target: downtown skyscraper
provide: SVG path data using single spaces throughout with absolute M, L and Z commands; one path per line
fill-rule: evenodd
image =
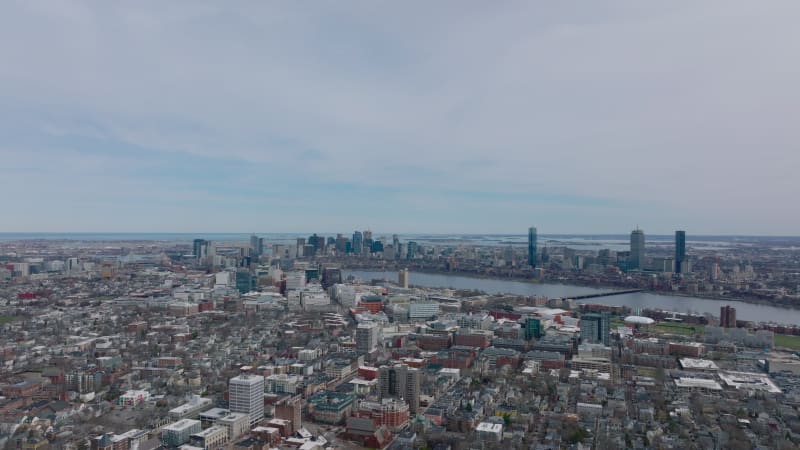
M 536 227 L 530 227 L 528 231 L 528 263 L 532 268 L 536 268 L 537 258 L 537 231 Z
M 645 256 L 645 236 L 643 230 L 637 228 L 631 232 L 630 239 L 630 256 L 628 266 L 628 270 L 642 270 L 643 268 Z
M 355 231 L 352 238 L 352 249 L 353 253 L 359 255 L 363 253 L 363 234 L 359 231 Z
M 683 273 L 683 269 L 685 266 L 684 262 L 686 259 L 686 232 L 682 230 L 675 231 L 675 273 Z

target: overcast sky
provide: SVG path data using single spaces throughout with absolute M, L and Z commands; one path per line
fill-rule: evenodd
M 0 190 L 3 194 L 0 231 L 345 232 L 369 227 L 389 232 L 520 233 L 535 224 L 541 233 L 626 233 L 638 225 L 650 234 L 685 229 L 691 234 L 800 234 L 800 176 L 800 1 L 757 2 L 750 0 L 641 2 L 331 1 L 238 2 L 198 1 L 75 2 L 27 0 L 0 4 Z

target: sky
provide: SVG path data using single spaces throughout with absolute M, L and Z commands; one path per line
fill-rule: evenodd
M 3 194 L 0 231 L 223 232 L 302 232 L 371 229 L 402 233 L 523 233 L 533 224 L 542 233 L 626 233 L 637 226 L 654 235 L 684 229 L 693 234 L 798 235 L 800 188 L 800 3 L 795 0 L 754 1 L 438 1 L 238 1 L 34 2 L 23 0 L 0 4 L 0 190 Z

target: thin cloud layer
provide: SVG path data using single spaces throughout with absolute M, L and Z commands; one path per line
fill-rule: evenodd
M 794 234 L 800 218 L 792 203 L 800 185 L 793 173 L 800 164 L 800 93 L 796 81 L 800 72 L 799 5 L 795 2 L 708 2 L 553 4 L 546 2 L 418 2 L 240 3 L 234 6 L 217 2 L 109 2 L 7 3 L 0 15 L 0 189 L 9 193 L 4 231 L 237 231 L 254 229 L 279 231 L 346 230 L 362 226 L 406 232 L 521 232 L 534 223 L 544 232 L 624 233 L 636 224 L 657 233 L 682 228 L 705 234 Z

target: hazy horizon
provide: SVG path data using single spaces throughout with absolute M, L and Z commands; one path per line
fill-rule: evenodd
M 420 233 L 506 233 L 533 225 L 564 234 L 625 234 L 637 225 L 663 235 L 682 228 L 694 235 L 797 235 L 800 152 L 800 86 L 800 29 L 796 23 L 800 2 L 780 0 L 767 4 L 740 0 L 695 2 L 435 2 L 236 3 L 199 2 L 6 2 L 0 19 L 0 188 L 5 194 L 2 230 L 132 230 L 138 232 L 253 229 L 346 229 L 357 226 Z
M 252 235 L 263 236 L 281 235 L 303 237 L 307 237 L 315 234 L 326 237 L 334 236 L 338 233 L 350 238 L 353 231 L 321 231 L 272 231 L 250 232 L 235 231 L 231 232 L 202 231 L 192 232 L 154 231 L 72 231 L 0 231 L 0 236 L 9 235 L 162 235 L 193 236 L 200 238 L 207 236 L 239 236 L 248 237 Z M 445 233 L 437 233 L 369 230 L 376 236 L 390 236 L 395 234 L 399 236 L 462 237 L 479 236 L 488 237 L 522 237 L 527 239 L 527 233 L 461 233 L 457 232 Z M 687 242 L 695 241 L 705 238 L 731 238 L 800 239 L 800 235 L 765 235 L 743 234 L 686 234 Z M 541 233 L 537 233 L 538 239 L 547 238 L 570 237 L 583 238 L 603 238 L 628 239 L 629 233 Z M 644 229 L 647 238 L 657 238 L 661 240 L 674 238 L 674 233 L 649 233 Z

